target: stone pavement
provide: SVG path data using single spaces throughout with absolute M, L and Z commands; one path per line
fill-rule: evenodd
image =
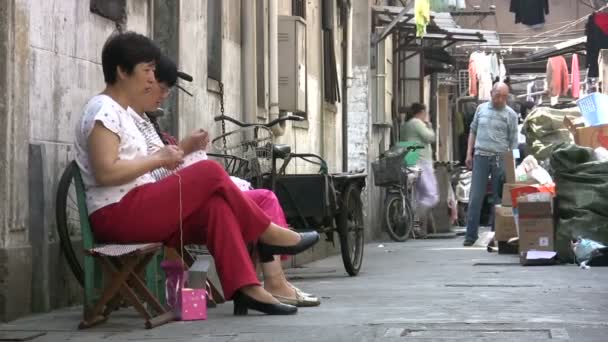
M 29 317 L 0 326 L 0 338 L 33 337 L 35 342 L 75 341 L 222 341 L 433 341 L 608 341 L 608 268 L 594 268 L 582 270 L 573 265 L 536 267 L 520 267 L 515 256 L 490 254 L 481 248 L 461 248 L 462 238 L 447 240 L 421 240 L 402 243 L 373 243 L 366 246 L 363 269 L 358 277 L 349 278 L 344 271 L 338 255 L 289 271 L 292 281 L 303 289 L 322 296 L 323 302 L 319 308 L 302 308 L 296 316 L 273 317 L 254 314 L 247 317 L 233 317 L 231 302 L 209 310 L 209 320 L 199 322 L 176 322 L 146 331 L 141 321 L 129 309 L 114 313 L 106 324 L 86 331 L 75 330 L 81 314 L 79 307 Z

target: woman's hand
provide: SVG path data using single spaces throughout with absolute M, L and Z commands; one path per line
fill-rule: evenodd
M 162 167 L 164 167 L 170 170 L 173 170 L 179 166 L 183 162 L 184 152 L 182 149 L 177 146 L 173 145 L 167 145 L 156 152 L 153 156 L 157 157 Z
M 179 145 L 182 149 L 185 154 L 189 154 L 198 150 L 205 150 L 209 142 L 209 133 L 202 129 L 199 129 L 181 141 Z

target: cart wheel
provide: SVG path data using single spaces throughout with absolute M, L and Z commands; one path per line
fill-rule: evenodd
M 79 232 L 81 227 L 76 194 L 76 190 L 74 182 L 74 176 L 77 166 L 73 161 L 66 168 L 62 175 L 58 185 L 56 200 L 56 226 L 60 241 L 61 250 L 65 257 L 72 272 L 79 283 L 83 286 L 84 280 L 84 273 L 81 262 L 76 255 L 74 246 L 71 240 L 70 233 Z
M 342 210 L 338 218 L 338 230 L 340 241 L 342 258 L 347 273 L 351 276 L 355 276 L 358 274 L 362 264 L 364 245 L 364 237 L 363 208 L 360 196 L 360 188 L 355 184 L 349 184 L 342 195 Z
M 404 202 L 400 194 L 392 193 L 387 196 L 385 202 L 384 223 L 387 232 L 393 241 L 403 242 L 410 238 L 414 222 L 414 213 L 409 199 Z

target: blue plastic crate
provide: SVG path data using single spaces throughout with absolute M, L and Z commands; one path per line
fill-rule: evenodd
M 588 126 L 595 126 L 604 124 L 608 124 L 608 95 L 603 94 L 595 92 L 589 95 L 578 100 L 577 104 L 585 121 Z

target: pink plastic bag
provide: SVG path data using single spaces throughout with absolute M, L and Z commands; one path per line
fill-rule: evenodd
M 178 260 L 165 260 L 160 264 L 166 275 L 166 301 L 168 306 L 173 312 L 177 320 L 203 320 L 207 318 L 206 292 L 205 289 L 191 289 L 186 287 L 188 276 L 188 272 L 184 270 L 183 263 Z

